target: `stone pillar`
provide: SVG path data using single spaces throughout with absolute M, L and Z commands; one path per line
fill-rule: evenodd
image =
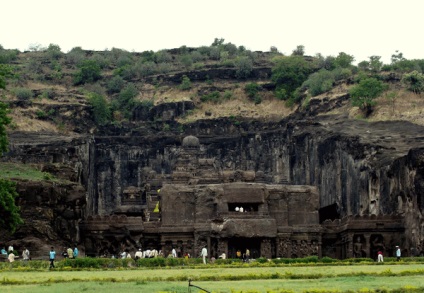
M 368 234 L 364 234 L 365 242 L 365 248 L 364 248 L 366 255 L 367 259 L 368 258 L 372 257 L 370 255 L 370 249 L 371 245 L 370 240 L 370 234 L 366 233 Z
M 224 239 L 220 238 L 222 239 L 218 239 L 218 258 L 222 253 L 226 253 L 225 254 L 228 259 L 228 240 L 226 239 Z
M 261 245 L 261 257 L 270 258 L 272 258 L 272 252 L 271 241 L 268 239 L 263 239 Z
M 353 246 L 354 240 L 354 236 L 353 234 L 349 234 L 347 237 L 347 241 L 348 241 L 347 245 L 348 245 L 347 253 L 346 257 L 349 258 L 353 258 L 354 256 L 354 251 Z
M 318 243 L 318 257 L 321 258 L 322 258 L 322 240 L 320 236 Z
M 209 236 L 207 236 L 207 243 L 208 259 L 212 258 L 211 257 L 211 237 Z

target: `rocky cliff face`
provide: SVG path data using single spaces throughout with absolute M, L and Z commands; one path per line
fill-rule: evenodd
M 161 186 L 161 181 L 169 179 L 178 162 L 182 140 L 189 134 L 199 138 L 201 152 L 213 167 L 221 172 L 238 170 L 253 171 L 262 182 L 272 184 L 309 185 L 316 186 L 319 193 L 320 221 L 339 219 L 354 215 L 402 215 L 405 232 L 401 240 L 404 247 L 414 247 L 422 251 L 424 236 L 422 213 L 424 206 L 424 150 L 423 146 L 424 128 L 405 122 L 388 122 L 370 123 L 337 117 L 317 117 L 294 120 L 287 119 L 277 123 L 266 123 L 229 119 L 198 121 L 185 127 L 184 133 L 176 123 L 167 131 L 161 131 L 153 125 L 111 129 L 92 136 L 83 136 L 74 139 L 63 137 L 35 134 L 10 136 L 11 150 L 2 160 L 36 163 L 49 172 L 70 181 L 69 185 L 40 184 L 35 196 L 31 191 L 35 188 L 31 182 L 19 182 L 19 189 L 23 212 L 27 224 L 14 236 L 6 239 L 21 238 L 32 235 L 44 243 L 52 241 L 62 242 L 80 242 L 77 224 L 87 216 L 108 215 L 122 212 L 121 206 L 128 188 L 144 188 L 149 185 Z M 182 113 L 186 106 L 177 105 L 175 111 L 170 111 L 170 107 L 163 107 L 163 114 L 167 117 L 173 113 Z M 38 218 L 31 217 L 37 208 Z

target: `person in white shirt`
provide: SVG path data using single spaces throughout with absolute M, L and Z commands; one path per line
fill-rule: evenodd
M 204 246 L 201 251 L 201 255 L 203 259 L 203 263 L 206 264 L 206 258 L 208 255 L 206 246 Z
M 177 254 L 175 248 L 173 248 L 171 253 L 173 258 L 177 258 Z
M 141 248 L 139 249 L 138 250 L 135 254 L 135 259 L 139 259 L 143 257 L 143 254 Z
M 24 261 L 28 261 L 30 258 L 30 253 L 28 249 L 26 248 L 25 247 L 22 253 L 23 262 Z
M 15 260 L 15 258 L 19 258 L 12 253 L 14 252 L 12 252 L 8 255 L 8 259 L 10 263 L 13 263 Z

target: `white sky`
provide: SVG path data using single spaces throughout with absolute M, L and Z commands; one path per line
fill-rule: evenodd
M 319 52 L 326 56 L 345 52 L 355 57 L 357 63 L 373 55 L 381 56 L 384 63 L 389 63 L 391 55 L 398 49 L 408 59 L 424 59 L 424 41 L 423 37 L 424 19 L 424 0 L 357 0 L 353 1 L 341 0 L 214 0 L 122 0 L 118 1 L 96 0 L 2 0 L 0 18 L 0 43 L 4 48 L 26 50 L 33 44 L 39 44 L 45 47 L 52 43 L 60 46 L 65 53 L 74 47 L 80 46 L 84 49 L 101 50 L 116 48 L 139 52 L 149 50 L 173 49 L 185 45 L 189 47 L 209 46 L 215 38 L 222 38 L 238 46 L 242 45 L 253 51 L 269 51 L 271 46 L 276 46 L 281 53 L 290 54 L 297 45 L 304 45 L 306 55 L 314 55 Z

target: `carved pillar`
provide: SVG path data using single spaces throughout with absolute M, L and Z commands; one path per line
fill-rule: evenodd
M 224 252 L 227 257 L 228 257 L 228 240 L 226 239 L 218 239 L 218 257 L 223 254 Z
M 321 258 L 322 258 L 322 241 L 321 236 L 318 242 L 318 257 Z
M 211 247 L 211 237 L 209 236 L 207 236 L 207 245 L 208 257 L 210 260 L 211 256 L 211 252 L 212 254 Z
M 352 234 L 348 234 L 346 238 L 347 244 L 346 242 L 347 249 L 346 254 L 346 258 L 353 258 L 355 257 L 354 252 L 354 240 L 355 242 L 354 235 Z
M 270 258 L 272 258 L 272 248 L 271 241 L 268 239 L 263 239 L 261 245 L 261 257 Z
M 369 258 L 370 256 L 370 249 L 371 245 L 370 240 L 370 233 L 369 235 L 368 233 L 364 235 L 365 241 L 365 246 L 364 251 L 365 249 L 366 257 Z

